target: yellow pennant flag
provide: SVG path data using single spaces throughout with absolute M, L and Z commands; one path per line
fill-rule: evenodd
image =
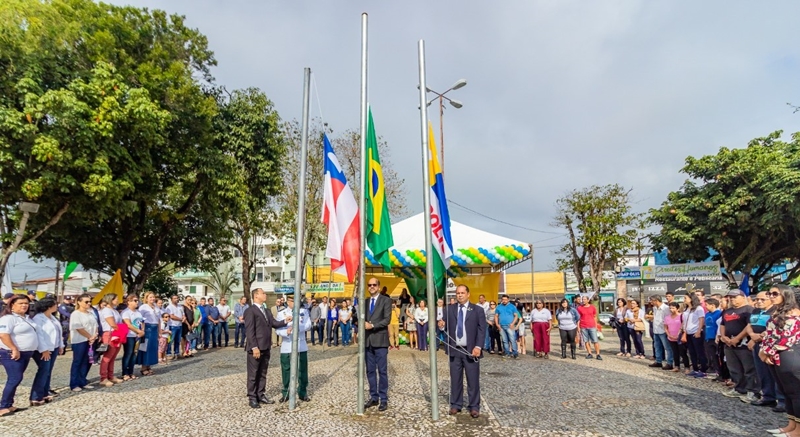
M 121 270 L 118 269 L 114 275 L 110 280 L 97 295 L 93 298 L 92 303 L 94 305 L 98 305 L 104 296 L 108 294 L 115 294 L 118 298 L 119 302 L 122 303 L 123 299 L 123 283 L 121 275 Z

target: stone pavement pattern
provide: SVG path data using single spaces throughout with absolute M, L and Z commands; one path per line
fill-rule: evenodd
M 60 436 L 86 435 L 133 436 L 147 435 L 240 436 L 277 431 L 287 435 L 314 435 L 328 429 L 337 435 L 366 436 L 627 436 L 733 436 L 762 435 L 765 428 L 775 427 L 783 421 L 783 416 L 720 395 L 721 385 L 704 380 L 697 380 L 646 367 L 649 361 L 612 358 L 613 338 L 603 344 L 608 355 L 604 361 L 561 359 L 553 354 L 548 361 L 528 356 L 509 361 L 491 355 L 482 361 L 482 417 L 476 420 L 463 413 L 454 417 L 447 416 L 449 379 L 445 355 L 439 354 L 439 376 L 440 421 L 432 422 L 428 409 L 430 403 L 428 353 L 405 350 L 390 352 L 389 410 L 380 414 L 375 408 L 360 417 L 355 414 L 357 348 L 311 348 L 309 354 L 310 403 L 299 403 L 297 411 L 289 412 L 286 404 L 265 405 L 257 411 L 249 408 L 246 401 L 244 351 L 228 348 L 199 353 L 197 357 L 154 368 L 158 374 L 115 386 L 73 394 L 66 389 L 71 353 L 58 358 L 53 384 L 61 394 L 53 403 L 0 419 L 0 436 L 40 436 L 43 431 Z M 278 399 L 280 379 L 278 351 L 273 349 L 267 387 L 268 396 Z M 32 363 L 17 394 L 16 406 L 26 406 L 35 367 Z M 96 379 L 97 371 L 95 366 L 89 374 Z M 0 369 L 0 381 L 6 379 Z

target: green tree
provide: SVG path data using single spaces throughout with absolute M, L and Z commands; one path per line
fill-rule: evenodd
M 211 272 L 209 277 L 200 279 L 199 282 L 207 286 L 214 291 L 218 298 L 220 300 L 231 295 L 233 291 L 233 288 L 239 284 L 239 277 L 233 266 L 226 264 Z
M 566 231 L 569 241 L 556 252 L 558 256 L 556 263 L 558 270 L 571 270 L 576 278 L 581 292 L 587 292 L 587 283 L 591 284 L 593 291 L 599 292 L 603 284 L 602 271 L 616 264 L 635 244 L 637 233 L 641 226 L 641 215 L 633 212 L 631 208 L 631 191 L 617 184 L 603 186 L 594 186 L 570 192 L 556 201 L 556 214 L 551 225 Z
M 149 276 L 149 277 L 144 286 L 144 291 L 151 291 L 155 294 L 157 298 L 161 298 L 167 300 L 173 295 L 179 295 L 180 291 L 174 278 L 173 277 L 173 270 L 169 269 L 162 269 Z
M 652 239 L 656 248 L 667 248 L 671 260 L 678 261 L 708 259 L 710 247 L 718 252 L 717 258 L 725 269 L 729 282 L 735 284 L 734 271 L 753 272 L 752 278 L 756 284 L 768 276 L 771 268 L 788 260 L 800 260 L 800 133 L 795 133 L 789 141 L 781 141 L 782 131 L 776 131 L 765 137 L 753 139 L 746 148 L 738 149 L 721 148 L 717 154 L 698 158 L 688 157 L 681 172 L 690 177 L 678 191 L 671 192 L 659 208 L 650 210 L 650 220 L 661 227 L 661 232 Z M 788 273 L 795 278 L 800 267 L 796 267 Z

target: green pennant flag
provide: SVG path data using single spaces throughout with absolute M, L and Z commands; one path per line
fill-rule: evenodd
M 364 195 L 366 199 L 365 215 L 366 221 L 366 241 L 376 260 L 378 260 L 388 273 L 391 269 L 391 262 L 389 256 L 389 249 L 394 245 L 387 200 L 385 194 L 384 180 L 378 150 L 378 143 L 370 107 L 368 112 L 367 134 L 366 141 L 367 165 L 367 176 L 364 182 Z
M 65 269 L 63 280 L 63 281 L 67 281 L 71 273 L 77 268 L 78 264 L 78 263 L 73 261 L 68 263 Z

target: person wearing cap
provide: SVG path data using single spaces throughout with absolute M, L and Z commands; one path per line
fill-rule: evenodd
M 308 380 L 308 361 L 307 356 L 308 346 L 305 337 L 305 332 L 311 329 L 311 320 L 308 312 L 306 308 L 301 306 L 299 310 L 298 329 L 298 344 L 297 395 L 299 399 L 305 402 L 311 401 L 307 394 Z M 282 381 L 283 387 L 280 402 L 286 402 L 289 398 L 290 370 L 292 343 L 292 325 L 290 324 L 285 327 L 276 330 L 276 332 L 282 339 L 280 360 Z M 277 320 L 282 321 L 290 319 L 293 313 L 294 299 L 293 295 L 287 295 L 286 300 L 287 308 L 286 308 L 277 313 Z
M 66 346 L 68 341 L 69 333 L 70 315 L 75 311 L 75 307 L 71 296 L 65 296 L 62 303 L 58 306 L 57 310 L 59 314 L 60 321 L 62 328 L 62 340 L 64 345 Z
M 727 397 L 739 397 L 748 403 L 756 400 L 755 394 L 758 390 L 756 371 L 752 352 L 747 348 L 748 338 L 746 328 L 754 308 L 748 304 L 744 292 L 738 289 L 732 289 L 725 296 L 729 298 L 730 306 L 722 312 L 721 325 L 719 330 L 720 342 L 725 345 L 725 357 L 732 380 L 735 384 L 733 388 L 722 393 Z

